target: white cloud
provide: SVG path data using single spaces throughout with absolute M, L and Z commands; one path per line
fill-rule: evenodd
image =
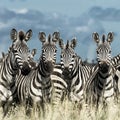
M 65 41 L 68 39 L 72 39 L 73 36 L 76 36 L 78 40 L 78 44 L 80 44 L 80 47 L 76 49 L 78 49 L 78 54 L 84 58 L 88 58 L 92 59 L 93 55 L 94 49 L 92 49 L 92 46 L 88 47 L 89 44 L 91 44 L 91 36 L 93 32 L 97 32 L 100 34 L 106 32 L 106 26 L 104 26 L 102 22 L 99 20 L 100 16 L 100 15 L 104 16 L 104 10 L 95 8 L 97 9 L 96 10 L 95 12 L 93 8 L 92 10 L 91 8 L 92 12 L 90 15 L 89 11 L 86 11 L 86 14 L 82 15 L 78 18 L 73 17 L 73 18 L 63 15 L 56 13 L 46 13 L 46 14 L 36 10 L 30 10 L 24 9 L 14 10 L 16 9 L 11 10 L 7 9 L 8 8 L 4 9 L 1 8 L 0 13 L 0 32 L 1 40 L 8 39 L 10 39 L 9 33 L 12 28 L 16 28 L 17 30 L 22 29 L 25 31 L 29 30 L 27 29 L 32 29 L 33 31 L 33 35 L 32 39 L 34 39 L 35 39 L 33 43 L 30 47 L 38 46 L 38 49 L 40 49 L 39 45 L 39 40 L 35 40 L 38 39 L 38 35 L 39 31 L 43 31 L 47 34 L 51 33 L 57 30 L 59 30 L 63 40 Z M 1 44 L 5 47 L 6 46 L 7 47 L 9 43 L 7 41 L 5 44 Z M 111 14 L 112 16 L 109 15 L 106 20 L 109 18 L 111 18 L 115 15 Z M 81 48 L 81 44 L 83 46 L 81 52 L 79 52 Z M 95 13 L 97 12 L 101 13 L 99 15 Z M 0 46 L 3 50 L 4 52 L 4 48 Z M 32 44 L 32 40 L 31 39 L 31 42 Z M 97 15 L 98 17 L 98 18 L 96 17 Z M 114 16 L 114 18 L 113 21 L 115 18 Z
M 17 14 L 27 14 L 28 10 L 29 9 L 24 8 L 22 9 L 11 9 Z
M 6 23 L 0 22 L 0 29 L 2 29 L 6 27 L 8 27 L 8 25 Z
M 56 19 L 60 18 L 58 17 L 60 16 L 56 13 L 53 13 L 53 17 Z
M 94 24 L 95 20 L 94 22 L 94 19 L 90 18 L 88 22 L 88 25 L 90 25 Z
M 77 26 L 75 29 L 75 31 L 79 33 L 80 32 L 88 32 L 89 30 L 88 26 Z

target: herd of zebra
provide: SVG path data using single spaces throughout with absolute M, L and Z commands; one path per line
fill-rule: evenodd
M 16 105 L 21 104 L 24 106 L 31 107 L 35 106 L 39 107 L 43 110 L 46 103 L 49 103 L 55 106 L 57 105 L 59 106 L 66 98 L 70 101 L 74 103 L 78 103 L 82 104 L 84 102 L 89 105 L 91 104 L 97 107 L 101 103 L 107 103 L 110 99 L 119 100 L 120 84 L 120 54 L 114 57 L 111 57 L 111 43 L 113 40 L 113 33 L 111 32 L 108 33 L 107 37 L 103 34 L 100 40 L 99 33 L 93 33 L 92 36 L 97 46 L 96 52 L 97 56 L 97 62 L 93 64 L 91 63 L 85 63 L 81 58 L 75 51 L 74 48 L 76 47 L 77 41 L 74 37 L 70 42 L 69 39 L 65 45 L 62 39 L 59 32 L 55 32 L 47 36 L 44 32 L 39 32 L 39 39 L 42 43 L 41 54 L 38 62 L 34 61 L 34 56 L 36 53 L 36 49 L 30 50 L 28 47 L 27 42 L 32 36 L 32 31 L 31 29 L 26 32 L 22 31 L 18 31 L 15 29 L 11 29 L 10 36 L 12 40 L 12 44 L 9 48 L 8 53 L 2 53 L 2 58 L 0 58 L 0 104 L 3 110 L 3 117 L 8 113 L 10 107 L 14 104 Z M 60 57 L 60 63 L 56 63 L 57 43 L 58 43 L 61 50 Z

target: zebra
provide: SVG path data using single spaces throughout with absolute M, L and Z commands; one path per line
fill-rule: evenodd
M 53 81 L 54 90 L 53 91 L 53 95 L 52 99 L 53 105 L 57 105 L 57 104 L 62 102 L 65 98 L 66 94 L 68 96 L 68 100 L 72 101 L 73 102 L 77 102 L 75 101 L 82 103 L 83 99 L 83 89 L 85 84 L 89 77 L 92 70 L 95 65 L 93 64 L 84 64 L 86 63 L 82 61 L 81 57 L 80 57 L 75 53 L 74 48 L 76 47 L 77 41 L 76 38 L 72 39 L 70 43 L 68 40 L 66 45 L 64 44 L 62 39 L 59 40 L 59 45 L 61 49 L 60 60 L 61 61 L 60 64 L 56 65 L 54 68 L 54 70 L 51 76 L 51 80 Z
M 4 117 L 7 114 L 9 106 L 12 102 L 13 101 L 12 90 L 12 86 L 14 86 L 16 76 L 19 72 L 20 70 L 21 74 L 26 75 L 30 72 L 31 68 L 31 65 L 29 63 L 28 57 L 30 60 L 29 55 L 29 50 L 26 43 L 31 37 L 32 35 L 32 30 L 29 30 L 25 33 L 22 31 L 17 32 L 17 30 L 13 28 L 10 33 L 10 36 L 12 40 L 13 41 L 11 46 L 10 46 L 7 54 L 2 53 L 3 58 L 2 56 L 0 63 L 0 104 L 3 109 Z
M 115 82 L 116 80 L 115 85 L 115 92 L 116 90 L 115 94 L 116 92 L 116 97 L 119 97 L 120 95 L 120 54 L 117 55 L 112 58 L 112 63 L 116 69 L 116 71 L 114 77 Z
M 97 47 L 96 51 L 97 55 L 97 63 L 95 68 L 94 66 L 94 71 L 91 75 L 87 83 L 86 82 L 85 91 L 85 96 L 86 103 L 90 104 L 91 105 L 95 105 L 97 109 L 99 105 L 99 103 L 103 103 L 101 104 L 106 105 L 113 97 L 114 99 L 114 82 L 115 82 L 113 78 L 116 71 L 114 65 L 112 64 L 111 49 L 111 43 L 113 40 L 113 33 L 111 32 L 109 32 L 106 39 L 104 34 L 103 33 L 102 40 L 100 40 L 99 35 L 98 33 L 93 33 L 93 38 L 96 43 L 97 43 Z
M 51 98 L 52 86 L 51 80 L 50 76 L 53 71 L 54 66 L 56 62 L 56 55 L 57 49 L 56 44 L 60 37 L 59 32 L 54 32 L 51 37 L 51 34 L 48 35 L 48 38 L 46 38 L 46 34 L 44 32 L 40 32 L 39 34 L 39 38 L 42 43 L 42 52 L 40 56 L 38 65 L 37 65 L 36 69 L 32 70 L 29 74 L 30 75 L 26 76 L 21 75 L 17 77 L 16 86 L 15 84 L 17 91 L 18 99 L 20 103 L 21 104 L 26 106 L 26 107 L 30 105 L 31 106 L 40 106 L 38 107 L 44 109 L 44 103 L 49 103 Z
M 117 55 L 111 58 L 113 59 L 111 61 L 113 65 L 116 69 L 116 71 L 114 77 L 115 82 L 116 81 L 114 86 L 115 88 L 116 93 L 115 91 L 116 96 L 117 98 L 120 93 L 120 54 L 119 54 Z M 114 39 L 112 37 L 114 36 L 111 36 L 111 39 Z M 113 34 L 113 33 L 112 32 L 112 34 Z

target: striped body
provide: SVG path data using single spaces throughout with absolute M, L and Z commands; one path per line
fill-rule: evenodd
M 115 73 L 115 69 L 113 65 L 111 63 L 111 51 L 110 44 L 113 38 L 112 35 L 114 34 L 110 33 L 109 33 L 106 42 L 105 39 L 105 35 L 103 35 L 102 40 L 101 42 L 99 39 L 99 35 L 96 33 L 94 33 L 93 36 L 96 42 L 97 42 L 97 46 L 98 46 L 96 51 L 97 53 L 97 57 L 98 63 L 95 68 L 94 72 L 91 75 L 91 76 L 88 81 L 86 85 L 86 101 L 89 103 L 95 104 L 98 108 L 99 103 L 106 103 L 112 99 L 114 95 L 114 82 L 115 82 L 113 78 Z
M 117 94 L 116 95 L 116 96 L 120 95 L 120 54 L 116 55 L 116 56 L 112 58 L 112 64 L 115 66 L 116 70 L 114 78 L 115 82 L 116 80 L 115 85 L 115 90 Z
M 29 75 L 25 76 L 21 75 L 17 76 L 17 80 L 16 83 L 18 98 L 20 102 L 20 103 L 25 104 L 28 102 L 33 105 L 37 105 L 35 104 L 41 105 L 45 102 L 50 102 L 51 92 L 52 88 L 52 84 L 51 81 L 50 76 L 53 71 L 54 65 L 56 61 L 56 54 L 57 50 L 56 43 L 59 38 L 57 37 L 59 33 L 55 32 L 54 34 L 53 32 L 52 38 L 50 34 L 48 37 L 48 39 L 46 39 L 46 37 L 45 33 L 41 32 L 43 33 L 38 34 L 41 36 L 39 37 L 42 42 L 42 52 L 41 56 L 39 60 L 38 67 L 37 65 L 36 69 L 32 70 Z
M 17 31 L 14 29 L 12 29 L 11 34 L 11 38 L 13 39 L 13 43 L 8 52 L 5 56 L 4 54 L 3 57 L 0 63 L 0 104 L 1 104 L 3 108 L 4 116 L 5 116 L 8 110 L 9 104 L 11 104 L 11 103 L 13 99 L 12 92 L 13 94 L 13 89 L 12 89 L 15 83 L 15 79 L 17 74 L 18 74 L 20 70 L 22 74 L 28 74 L 31 69 L 29 63 L 29 52 L 28 52 L 29 50 L 25 41 L 25 39 L 21 39 L 21 40 L 19 39 L 20 35 L 20 31 L 17 35 Z M 27 38 L 27 35 L 26 36 Z
M 74 51 L 75 44 L 76 40 L 74 39 L 70 42 L 72 43 L 67 42 L 67 45 L 64 45 L 61 40 L 61 43 L 59 43 L 62 50 L 61 51 L 61 64 L 54 68 L 54 70 L 51 77 L 52 80 L 54 85 L 53 104 L 57 104 L 62 101 L 65 97 L 67 94 L 68 99 L 71 101 L 82 101 L 83 99 L 83 92 L 84 86 L 90 75 L 91 71 L 94 66 L 95 65 L 89 64 L 85 64 L 81 59 Z

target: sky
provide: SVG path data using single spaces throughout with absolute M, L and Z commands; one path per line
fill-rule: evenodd
M 28 29 L 32 29 L 33 31 L 33 35 L 32 39 L 28 42 L 30 49 L 37 48 L 37 54 L 36 59 L 39 59 L 40 54 L 41 50 L 41 44 L 38 38 L 38 32 L 43 31 L 47 34 L 45 35 L 51 34 L 55 31 L 59 31 L 62 39 L 63 39 L 65 43 L 67 40 L 71 40 L 74 37 L 78 38 L 77 39 L 77 45 L 75 49 L 77 53 L 83 60 L 88 59 L 88 61 L 90 61 L 96 57 L 95 48 L 96 50 L 96 45 L 92 38 L 92 33 L 94 32 L 98 32 L 101 38 L 102 34 L 103 34 L 107 35 L 110 31 L 114 32 L 114 40 L 112 44 L 111 43 L 112 49 L 112 56 L 114 56 L 120 53 L 120 28 L 120 1 L 118 0 L 1 0 L 0 5 L 0 34 L 1 38 L 0 39 L 0 52 L 7 52 L 8 48 L 11 44 L 10 37 L 10 32 L 12 28 L 16 28 L 18 31 L 22 29 L 22 30 L 27 31 Z M 60 51 L 58 48 L 58 59 Z

